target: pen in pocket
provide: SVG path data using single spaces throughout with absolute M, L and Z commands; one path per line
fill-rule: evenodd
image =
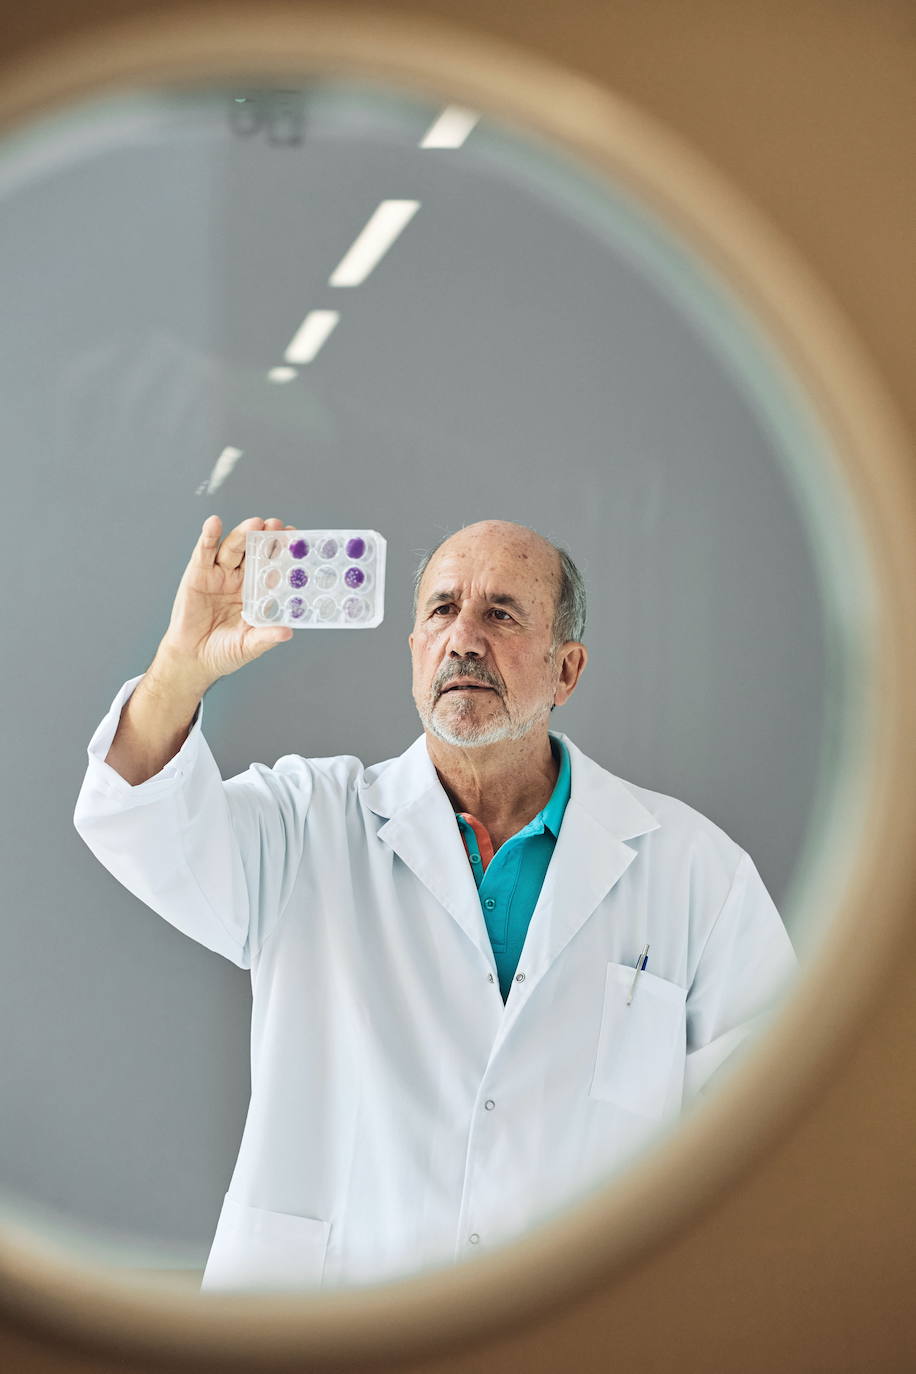
M 637 980 L 640 972 L 644 970 L 648 961 L 648 955 L 649 945 L 648 942 L 637 960 L 635 973 L 626 1001 L 626 1005 L 630 1005 L 632 1001 Z

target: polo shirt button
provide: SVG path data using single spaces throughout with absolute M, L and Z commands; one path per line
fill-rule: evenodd
M 486 898 L 484 904 L 487 910 L 492 910 L 495 906 L 495 900 L 490 898 Z
M 475 853 L 470 855 L 470 861 L 473 863 L 480 863 L 480 856 Z

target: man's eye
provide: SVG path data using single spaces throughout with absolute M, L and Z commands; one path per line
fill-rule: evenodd
M 440 610 L 447 610 L 451 608 L 451 603 L 444 603 L 441 605 L 436 607 L 433 612 L 433 616 L 437 615 Z M 511 616 L 506 612 L 500 608 L 493 608 L 494 613 L 504 617 L 508 620 L 511 620 Z

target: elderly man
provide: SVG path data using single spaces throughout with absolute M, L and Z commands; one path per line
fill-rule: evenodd
M 220 521 L 210 516 L 182 579 L 168 629 L 146 674 L 125 682 L 91 740 L 74 825 L 97 857 L 127 888 L 181 931 L 252 973 L 252 1102 L 204 1277 L 204 1290 L 370 1283 L 470 1257 L 515 1236 L 603 1181 L 650 1143 L 758 1024 L 792 977 L 796 962 L 783 926 L 750 858 L 715 825 L 679 801 L 620 781 L 548 725 L 551 710 L 569 699 L 586 664 L 583 584 L 569 556 L 526 527 L 495 520 L 467 526 L 442 542 L 418 571 L 412 634 L 413 696 L 425 731 L 401 756 L 367 767 L 354 756 L 308 758 L 290 754 L 224 781 L 201 731 L 202 697 L 209 685 L 293 635 L 291 629 L 251 628 L 240 617 L 246 531 L 284 528 L 279 520 L 248 519 L 220 542 Z

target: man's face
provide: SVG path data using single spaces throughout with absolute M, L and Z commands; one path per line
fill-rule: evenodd
M 530 533 L 505 522 L 482 522 L 452 536 L 432 558 L 421 581 L 414 631 L 409 637 L 413 669 L 413 696 L 424 729 L 447 743 L 464 747 L 519 739 L 547 720 L 557 692 L 560 651 L 550 654 L 558 574 L 558 555 Z M 454 679 L 470 679 L 480 687 L 456 691 Z

